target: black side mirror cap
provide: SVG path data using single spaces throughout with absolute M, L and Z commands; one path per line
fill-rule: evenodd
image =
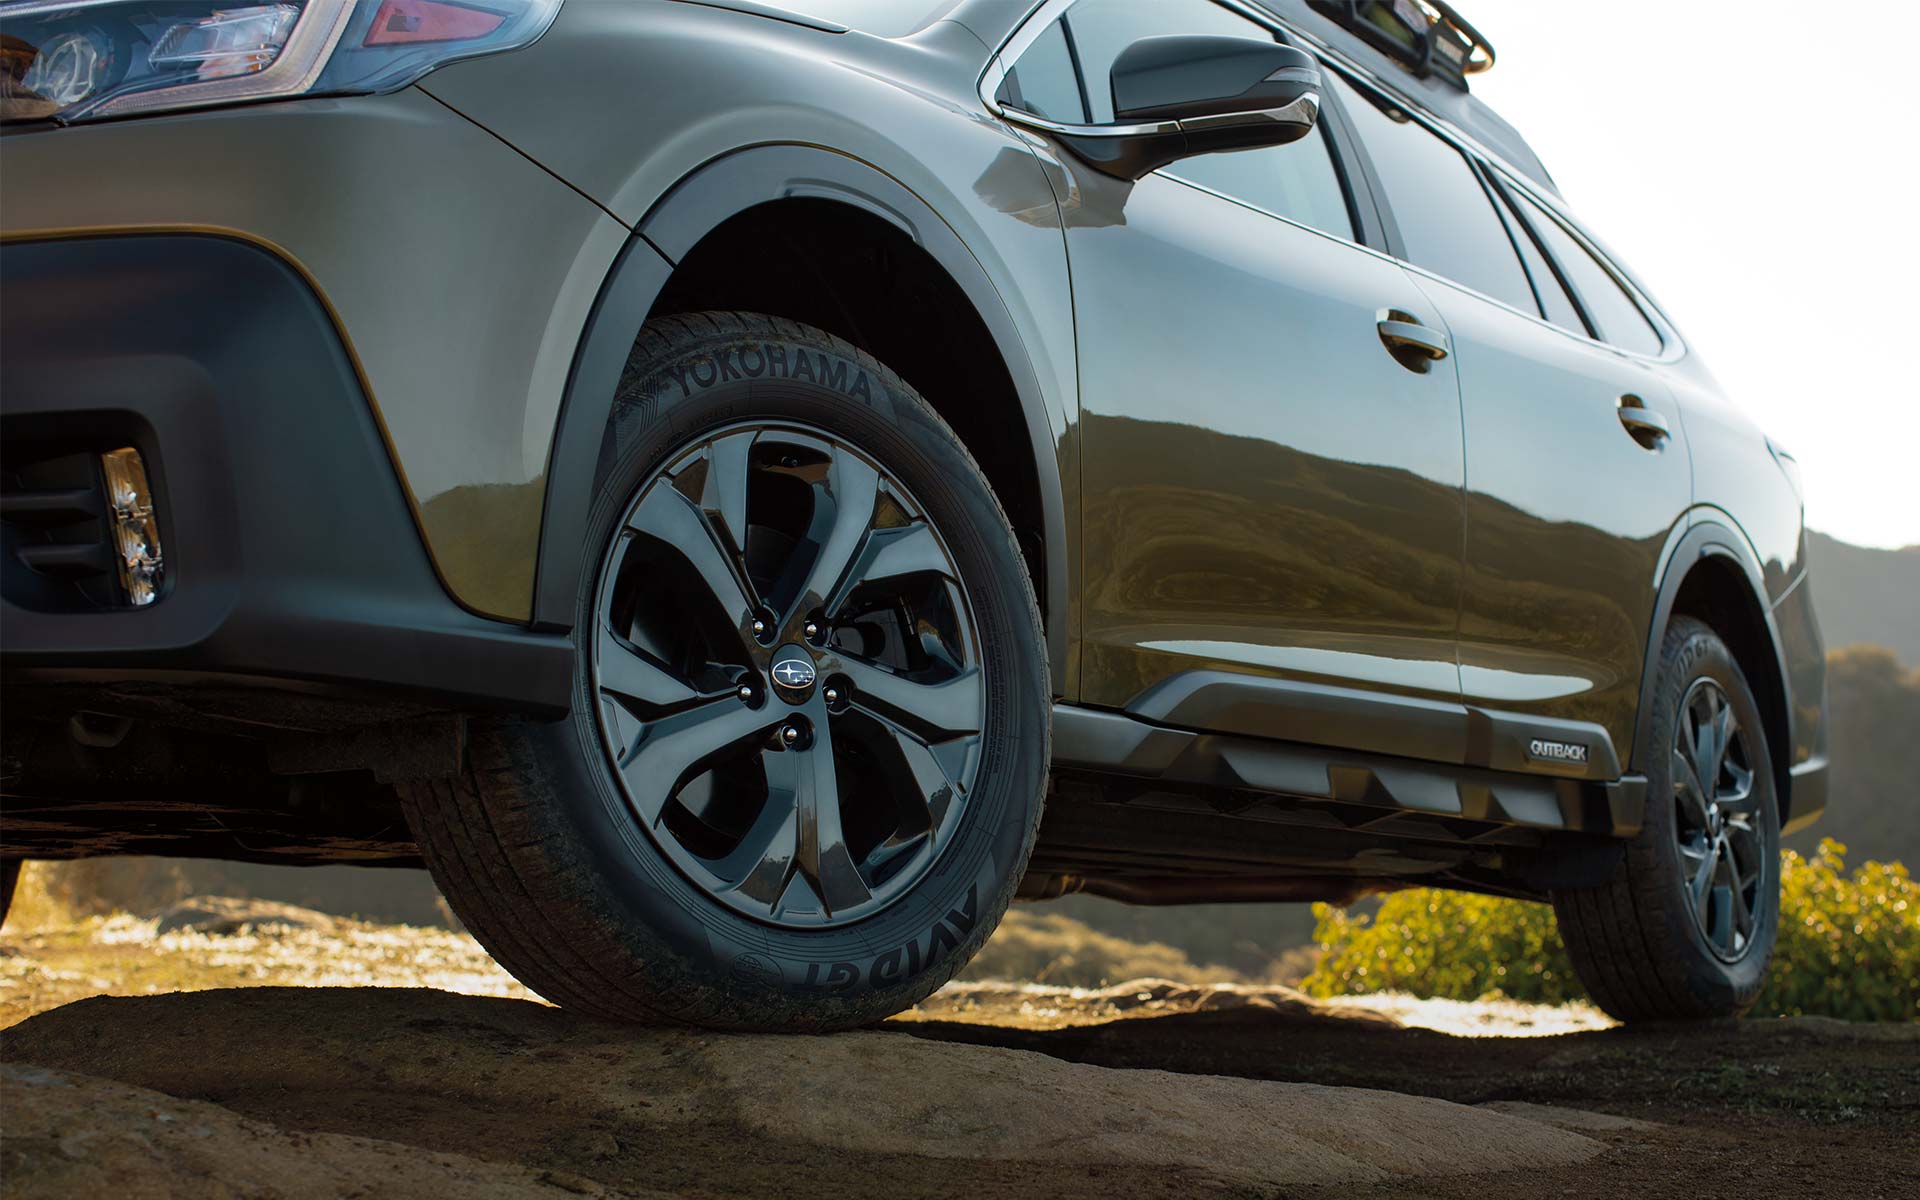
M 1111 83 L 1117 125 L 1208 119 L 1218 128 L 1220 120 L 1242 114 L 1250 117 L 1285 108 L 1320 90 L 1321 76 L 1314 57 L 1294 47 L 1250 38 L 1184 35 L 1153 37 L 1136 42 L 1120 54 L 1112 66 Z
M 1100 172 L 1134 181 L 1178 160 L 1199 154 L 1288 144 L 1309 134 L 1319 118 L 1321 75 L 1314 57 L 1296 48 L 1260 39 L 1204 36 L 1173 36 L 1143 39 L 1128 48 L 1115 60 L 1110 81 L 1115 102 L 1116 121 L 1105 125 L 1066 125 L 1010 106 L 1000 111 L 1009 121 L 1057 137 L 1064 146 Z

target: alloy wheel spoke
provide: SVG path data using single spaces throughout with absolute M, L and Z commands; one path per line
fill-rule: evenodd
M 599 690 L 657 708 L 681 707 L 703 697 L 696 689 L 676 676 L 663 664 L 618 636 L 602 623 L 599 633 L 596 661 Z
M 644 724 L 637 743 L 617 763 L 634 805 L 644 823 L 650 827 L 659 822 L 670 799 L 689 778 L 727 750 L 766 736 L 777 720 L 774 714 L 747 706 L 729 695 Z
M 842 826 L 841 800 L 829 731 L 824 726 L 816 732 L 814 743 L 807 749 L 791 753 L 795 760 L 793 801 L 796 813 L 798 834 L 796 864 L 830 915 L 868 901 L 872 895 L 849 851 Z
M 1741 881 L 1749 881 L 1764 868 L 1762 839 L 1758 831 L 1744 818 L 1735 818 L 1727 823 L 1723 832 L 1736 873 L 1736 878 Z
M 939 682 L 923 682 L 856 658 L 844 657 L 837 660 L 837 669 L 847 677 L 854 689 L 853 702 L 860 707 L 916 733 L 923 741 L 934 742 L 980 732 L 982 725 L 983 692 L 980 669 L 974 667 Z
M 1726 816 L 1755 814 L 1759 806 L 1759 796 L 1754 786 L 1755 774 L 1753 770 L 1728 760 L 1722 770 L 1730 782 L 1715 795 L 1715 802 Z
M 827 601 L 839 593 L 841 584 L 869 538 L 879 493 L 879 475 L 870 465 L 848 452 L 835 453 L 824 478 L 814 484 L 814 515 L 805 539 L 815 550 L 784 623 L 790 626 L 811 612 L 825 608 Z
M 1731 952 L 1734 947 L 1730 890 L 1725 884 L 1718 884 L 1711 889 L 1706 928 L 1709 941 L 1724 952 Z
M 747 546 L 747 518 L 751 451 L 758 435 L 751 433 L 741 433 L 718 439 L 708 447 L 706 475 L 699 504 L 716 531 L 730 542 L 730 556 L 743 556 Z
M 901 580 L 913 575 L 934 574 L 952 578 L 953 568 L 932 527 L 923 522 L 905 526 L 873 530 L 867 536 L 857 559 L 822 606 L 829 615 L 837 613 L 857 587 Z
M 653 488 L 629 522 L 632 529 L 661 541 L 681 555 L 696 572 L 711 602 L 720 608 L 729 626 L 740 632 L 743 646 L 752 643 L 747 632 L 758 605 L 749 584 L 736 566 L 729 548 L 722 546 L 704 513 L 675 488 L 669 486 Z
M 1722 770 L 1726 765 L 1738 726 L 1732 707 L 1725 696 L 1716 689 L 1712 694 L 1714 698 L 1714 711 L 1712 723 L 1712 762 L 1707 772 L 1703 774 L 1702 782 L 1717 790 Z
M 911 857 L 929 844 L 933 836 L 930 832 L 904 835 L 897 835 L 878 846 L 868 854 L 863 868 L 868 879 L 884 879 L 890 865 L 899 860 Z
M 1707 796 L 1695 772 L 1693 760 L 1676 749 L 1672 755 L 1671 770 L 1675 795 L 1688 828 L 1706 830 L 1710 827 Z
M 1709 893 L 1718 861 L 1719 847 L 1717 840 L 1710 840 L 1706 844 L 1689 880 L 1689 892 L 1696 906 L 1704 913 L 1704 904 Z
M 1737 868 L 1732 859 L 1732 852 L 1729 847 L 1726 852 L 1728 864 L 1729 894 L 1731 905 L 1731 931 L 1743 939 L 1751 935 L 1754 923 L 1753 914 L 1746 899 L 1745 890 Z M 1736 948 L 1730 944 L 1729 949 Z
M 1697 693 L 1692 709 L 1692 734 L 1691 757 L 1692 774 L 1703 796 L 1711 797 L 1717 775 L 1719 756 L 1715 745 L 1716 729 L 1715 710 L 1717 692 L 1709 686 Z
M 887 753 L 891 755 L 895 769 L 888 776 L 903 807 L 910 805 L 924 821 L 924 830 L 940 830 L 949 810 L 962 793 L 961 786 L 933 748 L 913 731 L 873 709 L 860 707 L 858 711 Z M 878 865 L 869 863 L 870 871 Z
M 798 846 L 798 816 L 791 786 L 781 787 L 775 781 L 796 756 L 770 751 L 763 755 L 770 782 L 767 800 L 755 822 L 732 852 L 712 865 L 713 872 L 732 886 L 732 890 L 770 908 L 778 904 L 795 871 Z

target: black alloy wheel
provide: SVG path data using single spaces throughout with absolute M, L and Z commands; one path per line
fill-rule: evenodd
M 899 900 L 945 850 L 968 798 L 986 719 L 974 614 L 952 554 L 911 493 L 860 450 L 822 428 L 782 423 L 729 425 L 677 456 L 643 485 L 602 565 L 595 624 L 594 674 L 606 747 L 635 818 L 678 869 L 721 904 L 769 924 L 805 928 L 855 922 Z
M 1680 707 L 1680 719 L 1674 725 L 1671 769 L 1674 797 L 1674 834 L 1681 861 L 1686 905 L 1707 945 L 1725 962 L 1735 962 L 1751 951 L 1762 908 L 1772 900 L 1771 878 L 1777 868 L 1756 825 L 1760 805 L 1752 745 L 1725 691 L 1710 677 L 1693 681 Z

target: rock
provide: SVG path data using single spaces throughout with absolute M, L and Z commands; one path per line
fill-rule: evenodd
M 1569 1130 L 1600 1133 L 1625 1132 L 1653 1132 L 1661 1128 L 1658 1124 L 1626 1117 L 1569 1108 L 1518 1101 L 1491 1101 L 1475 1106 L 1483 1110 L 1493 1111 L 1540 1122 Z
M 490 1200 L 564 1200 L 576 1192 L 543 1182 L 536 1172 L 369 1138 L 287 1131 L 242 1117 L 217 1105 L 188 1101 L 117 1082 L 41 1068 L 0 1065 L 0 1088 L 7 1094 L 6 1193 L 18 1197 L 112 1196 L 129 1200 L 189 1195 L 217 1200 L 272 1196 L 282 1200 L 326 1200 L 347 1195 L 374 1200 L 431 1195 L 474 1197 Z M 608 1194 L 595 1184 L 589 1194 Z
M 232 934 L 246 928 L 273 925 L 322 931 L 338 928 L 341 922 L 336 918 L 314 910 L 272 901 L 212 896 L 196 896 L 177 902 L 160 915 L 156 930 L 157 934 L 186 931 L 208 934 Z
M 776 1163 L 783 1179 L 813 1168 L 841 1187 L 866 1170 L 878 1187 L 918 1160 L 912 1174 L 956 1187 L 962 1170 L 1010 1172 L 1044 1192 L 1076 1177 L 1083 1194 L 1103 1171 L 1162 1184 L 1254 1189 L 1372 1182 L 1580 1163 L 1605 1150 L 1602 1143 L 1541 1121 L 1427 1098 L 1367 1090 L 1081 1065 L 1021 1050 L 938 1042 L 877 1029 L 828 1037 L 770 1037 L 610 1025 L 535 1004 L 411 989 L 252 989 L 82 1001 L 30 1019 L 0 1037 L 0 1057 L 64 1070 L 105 1075 L 182 1097 L 216 1096 L 232 1109 L 279 1124 L 360 1133 L 486 1158 L 691 1191 L 755 1192 L 754 1155 Z M 112 1132 L 113 1122 L 86 1119 L 74 1127 Z
M 1882 1042 L 1920 1042 L 1920 1023 L 1901 1024 L 1853 1022 L 1822 1016 L 1798 1016 L 1764 1020 L 1747 1020 L 1740 1023 L 1741 1032 L 1748 1035 L 1787 1032 L 1815 1039 Z

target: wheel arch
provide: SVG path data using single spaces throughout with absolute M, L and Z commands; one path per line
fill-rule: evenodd
M 818 147 L 778 144 L 742 149 L 709 162 L 680 181 L 645 217 L 608 274 L 578 346 L 553 438 L 534 592 L 533 624 L 558 631 L 571 627 L 585 547 L 564 531 L 584 528 L 619 379 L 642 325 L 653 317 L 677 310 L 685 269 L 695 268 L 702 248 L 760 210 L 824 212 L 909 246 L 948 284 L 966 312 L 951 315 L 973 324 L 1005 381 L 1003 399 L 975 411 L 932 394 L 897 362 L 887 362 L 932 400 L 984 467 L 998 491 L 1017 489 L 1023 494 L 1002 496 L 1016 527 L 1026 516 L 1036 545 L 1021 530 L 1046 628 L 1053 690 L 1064 695 L 1068 676 L 1069 556 L 1066 504 L 1060 469 L 1060 431 L 1052 428 L 1041 385 L 1017 326 L 984 268 L 955 231 L 927 203 L 895 179 L 859 159 Z M 1017 451 L 978 444 L 1000 417 L 1012 415 Z M 855 338 L 850 338 L 886 362 L 887 355 Z
M 1762 713 L 1779 798 L 1780 816 L 1783 826 L 1792 814 L 1792 761 L 1795 731 L 1785 654 L 1771 608 L 1758 558 L 1748 541 L 1721 513 L 1696 515 L 1667 558 L 1648 639 L 1630 770 L 1646 771 L 1654 690 L 1657 683 L 1660 649 L 1673 619 L 1687 615 L 1706 623 L 1725 641 L 1753 688 Z

